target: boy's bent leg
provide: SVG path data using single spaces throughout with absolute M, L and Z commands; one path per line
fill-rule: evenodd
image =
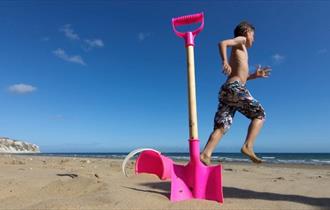
M 256 118 L 252 120 L 249 126 L 247 136 L 244 144 L 241 150 L 242 153 L 246 155 L 255 163 L 260 163 L 263 161 L 258 157 L 256 156 L 253 150 L 253 148 L 254 142 L 262 127 L 264 122 L 264 118 L 258 119 L 260 118 Z
M 205 147 L 200 156 L 200 160 L 206 165 L 210 165 L 211 163 L 211 156 L 215 148 L 219 142 L 222 137 L 224 133 L 224 129 L 222 128 L 216 128 L 211 134 Z

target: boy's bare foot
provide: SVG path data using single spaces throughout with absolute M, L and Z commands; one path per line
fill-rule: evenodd
M 241 152 L 245 155 L 249 157 L 253 162 L 258 164 L 262 163 L 262 159 L 258 158 L 255 154 L 253 150 L 248 148 L 246 145 L 243 145 L 242 149 L 241 147 Z
M 207 166 L 211 165 L 211 157 L 210 157 L 203 153 L 201 153 L 200 158 L 201 162 L 205 165 Z

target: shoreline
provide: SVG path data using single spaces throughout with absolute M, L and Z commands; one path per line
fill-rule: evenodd
M 330 170 L 330 164 L 323 164 L 301 163 L 284 163 L 268 162 L 264 162 L 260 164 L 255 164 L 250 161 L 251 160 L 245 161 L 234 161 L 212 160 L 212 164 L 215 165 L 219 164 L 224 165 L 232 164 L 235 165 L 243 165 L 264 166 L 269 167 L 290 168 L 301 168 L 322 169 L 326 169 Z M 101 157 L 93 156 L 79 156 L 79 153 L 72 153 L 72 155 L 48 155 L 48 153 L 15 153 L 0 153 L 0 157 L 3 156 L 23 156 L 30 157 L 28 156 L 35 157 L 44 157 L 65 158 L 69 158 L 96 159 L 117 160 L 123 161 L 124 158 L 120 157 L 107 157 L 99 156 Z M 179 163 L 180 164 L 184 164 L 186 163 L 190 160 L 188 159 L 173 158 L 169 157 L 175 162 Z M 49 153 L 50 154 L 63 154 L 61 153 Z M 130 159 L 135 161 L 136 158 L 135 158 Z M 324 153 L 327 154 L 329 153 Z

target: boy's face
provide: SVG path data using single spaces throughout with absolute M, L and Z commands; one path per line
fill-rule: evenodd
M 250 48 L 250 46 L 251 48 L 254 41 L 254 32 L 253 30 L 249 30 L 246 35 L 246 47 Z

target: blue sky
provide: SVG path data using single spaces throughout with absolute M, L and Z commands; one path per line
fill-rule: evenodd
M 226 78 L 221 72 L 221 63 L 217 45 L 220 40 L 231 38 L 235 26 L 242 20 L 249 20 L 256 28 L 254 45 L 249 51 L 249 66 L 259 64 L 272 66 L 272 74 L 270 78 L 249 81 L 248 86 L 253 96 L 262 103 L 267 113 L 267 121 L 256 142 L 255 152 L 330 152 L 330 87 L 328 83 L 330 76 L 330 14 L 330 3 L 324 1 L 163 1 L 41 1 L 1 1 L 0 6 L 0 38 L 1 42 L 0 59 L 0 96 L 1 100 L 0 119 L 0 135 L 37 144 L 43 152 L 125 152 L 138 147 L 150 147 L 164 151 L 188 151 L 188 124 L 185 52 L 183 40 L 174 35 L 170 22 L 172 17 L 201 12 L 205 12 L 205 28 L 196 39 L 195 54 L 199 137 L 203 147 L 213 127 L 213 117 L 216 110 L 218 89 Z M 219 144 L 216 151 L 238 152 L 245 138 L 249 120 L 237 112 L 232 128 Z

